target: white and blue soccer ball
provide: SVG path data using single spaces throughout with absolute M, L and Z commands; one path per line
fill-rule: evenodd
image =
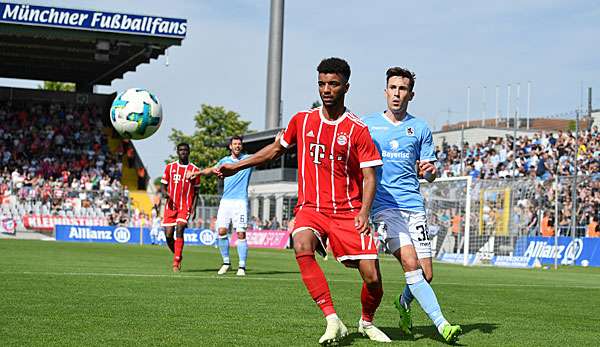
M 144 139 L 150 136 L 156 132 L 160 126 L 162 119 L 162 107 L 157 97 L 152 93 L 147 90 L 139 88 L 132 88 L 120 93 L 119 93 L 113 102 L 110 111 L 110 118 L 113 126 L 122 137 L 132 139 Z

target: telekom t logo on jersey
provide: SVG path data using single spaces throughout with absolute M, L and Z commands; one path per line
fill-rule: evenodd
M 326 151 L 325 145 L 316 143 L 310 143 L 309 150 L 311 157 L 313 157 L 313 161 L 316 165 L 321 163 L 320 159 L 323 159 L 325 156 L 325 149 Z
M 179 174 L 174 174 L 173 176 L 173 180 L 175 184 L 178 184 L 181 179 L 182 179 L 182 176 Z

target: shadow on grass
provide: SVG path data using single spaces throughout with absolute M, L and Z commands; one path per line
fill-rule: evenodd
M 275 270 L 265 271 L 256 271 L 249 268 L 246 272 L 248 276 L 257 275 L 270 275 L 293 274 L 299 274 L 299 271 L 279 271 Z M 213 273 L 216 275 L 218 268 L 202 268 L 200 269 L 185 269 L 184 272 L 191 273 Z M 228 275 L 234 274 L 238 270 L 235 268 L 231 268 L 228 273 Z
M 249 270 L 246 272 L 250 275 L 256 274 L 257 275 L 269 275 L 288 274 L 299 274 L 299 271 L 279 271 L 275 270 L 265 271 L 255 271 Z
M 415 341 L 423 339 L 431 339 L 442 343 L 446 343 L 444 339 L 439 334 L 435 326 L 431 325 L 429 326 L 413 326 L 413 336 L 408 336 L 402 333 L 401 329 L 397 327 L 379 327 L 384 332 L 394 341 Z M 463 332 L 462 335 L 466 335 L 473 331 L 479 331 L 484 334 L 492 334 L 494 330 L 498 328 L 498 324 L 492 323 L 478 323 L 474 324 L 460 324 Z M 353 344 L 354 340 L 359 339 L 369 339 L 356 332 L 352 332 L 339 344 L 342 346 L 348 346 Z M 460 341 L 454 345 L 461 346 Z
M 185 269 L 181 272 L 184 273 L 212 273 L 216 274 L 218 270 L 218 268 L 204 268 L 200 269 Z

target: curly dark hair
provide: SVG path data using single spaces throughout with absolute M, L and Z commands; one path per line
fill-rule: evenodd
M 316 70 L 320 73 L 333 73 L 338 74 L 345 78 L 346 82 L 349 80 L 351 73 L 350 67 L 346 61 L 340 58 L 334 57 L 330 57 L 332 58 L 327 58 L 322 60 L 318 66 Z
M 407 78 L 410 80 L 409 85 L 410 90 L 412 91 L 414 87 L 415 83 L 415 74 L 409 70 L 399 67 L 390 67 L 386 72 L 386 86 L 391 77 L 398 76 L 402 77 Z

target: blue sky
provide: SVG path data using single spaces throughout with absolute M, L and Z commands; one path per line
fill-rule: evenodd
M 495 86 L 500 85 L 499 107 L 502 114 L 506 112 L 507 84 L 521 83 L 520 111 L 525 115 L 527 80 L 532 82 L 532 115 L 547 116 L 574 110 L 580 106 L 582 84 L 586 103 L 587 87 L 594 87 L 594 108 L 600 108 L 600 51 L 598 45 L 600 34 L 600 3 L 596 1 L 552 1 L 548 0 L 510 1 L 327 1 L 286 1 L 285 16 L 282 93 L 284 124 L 296 112 L 310 106 L 318 98 L 315 67 L 323 57 L 338 56 L 347 59 L 352 69 L 351 86 L 347 101 L 349 108 L 359 115 L 384 110 L 385 70 L 391 66 L 405 66 L 417 74 L 415 97 L 409 108 L 410 113 L 425 119 L 433 129 L 439 129 L 443 124 L 465 119 L 467 86 L 471 86 L 471 119 L 480 119 L 483 113 L 483 87 L 487 86 L 487 117 L 493 118 L 495 110 Z M 152 177 L 160 175 L 166 158 L 174 151 L 167 138 L 173 127 L 188 133 L 193 132 L 193 117 L 203 104 L 220 105 L 237 112 L 256 130 L 264 129 L 269 17 L 270 1 L 194 1 L 190 0 L 150 1 L 34 1 L 30 4 L 182 18 L 188 19 L 188 32 L 182 46 L 169 49 L 169 67 L 162 57 L 127 74 L 109 87 L 100 87 L 98 92 L 109 93 L 132 87 L 148 88 L 158 95 L 164 107 L 163 124 L 157 133 L 149 139 L 136 141 L 136 145 Z M 0 85 L 35 87 L 38 82 L 0 79 Z M 516 102 L 513 87 L 513 113 Z

